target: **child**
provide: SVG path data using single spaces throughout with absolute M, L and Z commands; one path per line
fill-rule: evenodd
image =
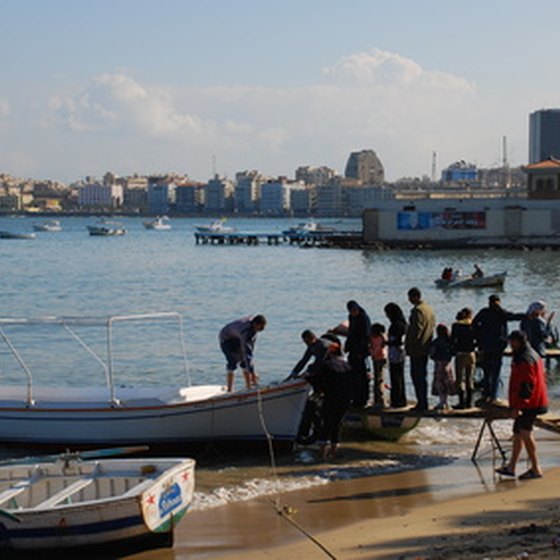
M 449 408 L 447 399 L 449 395 L 456 395 L 456 386 L 452 370 L 451 361 L 453 357 L 453 346 L 447 325 L 441 324 L 436 327 L 436 337 L 431 344 L 429 350 L 429 356 L 434 362 L 434 377 L 432 389 L 432 395 L 439 397 L 439 402 L 435 410 L 444 410 Z
M 476 364 L 476 355 L 475 350 L 476 344 L 472 321 L 473 313 L 471 309 L 465 307 L 456 315 L 456 321 L 452 326 L 451 335 L 453 347 L 455 354 L 455 370 L 459 400 L 459 404 L 453 408 L 461 409 L 471 408 L 474 383 L 474 375 Z
M 374 407 L 381 408 L 385 407 L 383 392 L 383 372 L 387 359 L 387 342 L 385 334 L 385 326 L 379 323 L 374 323 L 371 327 L 370 348 L 370 352 L 373 364 L 374 374 L 374 382 L 373 386 L 374 398 Z

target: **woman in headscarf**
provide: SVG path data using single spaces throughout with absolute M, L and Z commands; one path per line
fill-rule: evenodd
M 531 346 L 541 357 L 545 357 L 547 344 L 551 341 L 552 335 L 551 322 L 554 316 L 554 311 L 546 319 L 546 306 L 545 302 L 541 300 L 537 300 L 529 305 L 526 315 L 520 322 L 520 330 L 526 334 L 528 342 Z

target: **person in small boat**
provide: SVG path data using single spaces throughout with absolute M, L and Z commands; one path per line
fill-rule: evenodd
M 538 300 L 529 305 L 526 316 L 520 321 L 520 330 L 526 334 L 528 341 L 531 346 L 543 359 L 546 355 L 547 346 L 552 340 L 552 321 L 554 317 L 554 311 L 546 318 L 546 304 L 543 300 Z
M 350 405 L 353 392 L 351 367 L 342 354 L 341 343 L 333 340 L 329 346 L 323 360 L 318 363 L 314 371 L 314 377 L 317 386 L 323 395 L 323 402 L 321 412 L 322 419 L 319 437 L 322 457 L 326 459 L 335 457 L 340 437 L 340 427 L 343 419 Z
M 410 357 L 410 371 L 417 399 L 416 411 L 421 412 L 428 410 L 428 388 L 427 377 L 428 351 L 433 335 L 436 322 L 434 312 L 429 304 L 423 301 L 421 292 L 418 288 L 414 287 L 408 291 L 408 299 L 413 306 L 410 313 L 409 325 L 405 337 L 405 346 L 406 352 Z
M 530 469 L 518 477 L 522 480 L 540 478 L 544 475 L 539 463 L 534 436 L 532 430 L 537 416 L 547 411 L 548 403 L 546 380 L 542 358 L 531 348 L 524 332 L 520 331 L 513 331 L 509 337 L 509 342 L 513 351 L 509 387 L 509 405 L 514 422 L 513 427 L 513 446 L 510 461 L 495 471 L 502 476 L 515 477 L 516 465 L 523 447 L 525 447 L 530 463 Z
M 476 365 L 476 343 L 475 336 L 472 325 L 473 311 L 469 308 L 465 307 L 458 312 L 456 316 L 456 322 L 453 323 L 451 333 L 452 343 L 455 355 L 455 372 L 459 402 L 454 408 L 459 409 L 472 408 L 472 397 L 474 389 L 474 376 Z
M 444 324 L 439 324 L 436 329 L 436 337 L 431 343 L 429 349 L 429 356 L 434 362 L 434 375 L 432 387 L 432 395 L 438 397 L 439 401 L 436 406 L 436 410 L 445 410 L 449 409 L 448 396 L 456 394 L 456 384 L 452 369 L 453 347 L 451 338 L 448 327 Z
M 442 280 L 447 281 L 451 281 L 453 277 L 453 271 L 452 267 L 445 267 L 442 272 L 441 277 Z
M 374 323 L 371 328 L 370 351 L 373 367 L 374 376 L 373 383 L 373 403 L 375 407 L 382 408 L 385 406 L 383 390 L 384 380 L 384 369 L 387 362 L 387 339 L 385 333 L 385 326 L 380 323 Z
M 484 273 L 480 266 L 476 263 L 474 265 L 474 272 L 473 272 L 471 277 L 474 279 L 481 278 L 484 276 Z
M 257 334 L 265 329 L 266 325 L 266 318 L 262 315 L 254 315 L 256 316 L 242 318 L 229 323 L 222 328 L 219 334 L 219 340 L 221 349 L 226 359 L 226 375 L 227 391 L 232 392 L 234 383 L 234 373 L 237 367 L 240 366 L 244 374 L 246 388 L 250 388 L 256 386 L 258 382 L 258 376 L 254 370 L 253 357 L 254 348 Z
M 348 320 L 348 332 L 344 348 L 348 355 L 348 361 L 352 370 L 354 390 L 352 400 L 353 405 L 360 408 L 366 406 L 369 398 L 369 380 L 366 361 L 369 355 L 369 347 L 371 326 L 371 322 L 369 317 L 365 310 L 354 300 L 347 301 L 347 309 L 349 313 Z
M 402 309 L 395 302 L 390 302 L 385 306 L 384 311 L 390 322 L 387 334 L 388 354 L 390 385 L 390 403 L 391 407 L 396 408 L 405 407 L 407 403 L 405 385 L 404 367 L 405 363 L 404 339 L 407 328 L 407 323 Z
M 312 358 L 314 358 L 314 362 L 309 366 L 308 370 L 312 370 L 314 366 L 324 358 L 328 347 L 333 342 L 322 337 L 320 338 L 315 335 L 311 330 L 305 330 L 301 333 L 301 337 L 306 346 L 306 350 L 304 354 L 294 367 L 288 378 L 291 379 L 299 376 L 303 372 L 305 367 Z

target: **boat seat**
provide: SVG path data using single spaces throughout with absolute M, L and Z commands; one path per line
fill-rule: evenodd
M 37 505 L 33 508 L 34 510 L 51 508 L 76 493 L 88 486 L 93 482 L 93 478 L 88 478 L 82 479 L 76 481 L 52 496 Z
M 42 474 L 36 471 L 32 476 L 27 479 L 21 481 L 17 483 L 10 488 L 0 493 L 0 505 L 17 496 L 25 491 L 32 486 L 41 478 L 42 478 Z

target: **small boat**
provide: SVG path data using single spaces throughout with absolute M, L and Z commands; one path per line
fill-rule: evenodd
M 127 231 L 121 223 L 113 221 L 101 219 L 98 224 L 94 225 L 88 225 L 87 227 L 88 231 L 91 236 L 120 236 L 125 235 Z
M 318 235 L 331 234 L 336 232 L 335 228 L 328 227 L 321 224 L 311 218 L 305 222 L 300 223 L 296 226 L 291 227 L 283 231 L 283 235 L 289 236 L 307 236 Z
M 156 217 L 155 219 L 142 222 L 145 228 L 145 229 L 149 230 L 166 231 L 171 229 L 171 225 L 164 221 L 169 219 L 165 216 L 161 217 Z
M 45 462 L 39 457 L 34 461 L 0 466 L 0 549 L 4 551 L 25 551 L 68 550 L 77 547 L 98 548 L 119 545 L 172 546 L 174 528 L 188 510 L 194 494 L 194 459 L 117 459 L 83 460 L 73 454 L 65 454 L 58 459 Z
M 478 277 L 468 276 L 460 276 L 447 280 L 441 278 L 436 280 L 435 283 L 438 288 L 448 289 L 455 288 L 482 288 L 489 287 L 498 288 L 503 287 L 507 275 L 507 271 L 502 273 L 491 275 L 486 275 Z
M 367 437 L 378 440 L 393 441 L 397 441 L 405 434 L 416 427 L 420 420 L 420 416 L 416 415 L 411 415 L 404 410 L 394 409 L 378 409 L 374 407 L 370 407 L 362 409 L 351 409 L 346 415 L 344 419 L 344 428 L 356 432 L 360 432 Z
M 48 220 L 44 222 L 39 224 L 33 224 L 33 230 L 39 232 L 58 232 L 63 231 L 59 220 Z
M 226 219 L 224 218 L 217 220 L 213 220 L 210 224 L 202 225 L 195 225 L 196 230 L 200 233 L 231 233 L 236 231 L 235 227 L 225 226 Z
M 35 233 L 28 233 L 18 232 L 6 231 L 2 230 L 4 231 L 0 231 L 0 239 L 21 239 L 28 240 L 37 238 Z
M 156 313 L 139 315 L 77 318 L 67 317 L 50 317 L 35 319 L 0 319 L 0 336 L 24 373 L 24 383 L 0 386 L 0 443 L 16 443 L 25 445 L 48 445 L 62 448 L 107 445 L 172 445 L 223 440 L 246 441 L 265 441 L 268 431 L 276 441 L 291 441 L 295 439 L 309 390 L 308 384 L 300 379 L 279 382 L 229 393 L 223 385 L 192 385 L 184 347 L 182 317 L 177 313 Z M 113 332 L 117 323 L 139 324 L 142 328 L 163 321 L 175 321 L 179 327 L 178 336 L 187 386 L 123 386 L 115 381 Z M 31 369 L 24 360 L 25 349 L 19 343 L 16 351 L 10 339 L 10 329 L 15 328 L 19 338 L 24 326 L 50 325 L 55 332 L 66 333 L 100 365 L 103 382 L 89 387 L 59 386 L 55 387 L 35 386 Z M 102 333 L 107 341 L 106 356 L 98 356 L 77 332 L 76 328 L 88 332 L 87 326 L 93 328 L 92 339 Z

